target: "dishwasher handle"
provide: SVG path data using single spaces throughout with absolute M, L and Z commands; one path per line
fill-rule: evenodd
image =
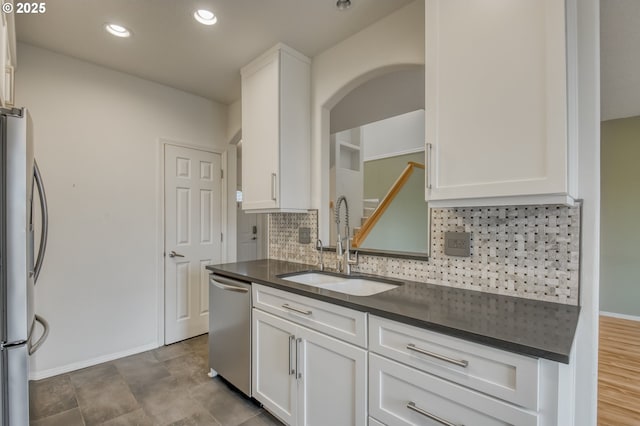
M 250 284 L 244 282 L 231 279 L 222 276 L 216 275 L 211 275 L 210 280 L 211 284 L 223 290 L 237 292 L 242 293 L 246 293 L 250 291 Z

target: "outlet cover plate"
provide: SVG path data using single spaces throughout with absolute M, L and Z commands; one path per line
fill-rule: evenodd
M 445 232 L 445 255 L 453 256 L 466 257 L 470 257 L 470 245 L 471 233 L 465 232 Z
M 308 227 L 300 227 L 299 229 L 298 242 L 301 244 L 310 244 L 311 242 L 311 229 Z

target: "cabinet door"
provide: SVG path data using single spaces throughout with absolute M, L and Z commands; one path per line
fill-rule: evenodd
M 484 0 L 426 0 L 426 126 L 429 157 L 427 201 L 483 199 L 494 197 L 528 197 L 514 202 L 521 203 L 535 196 L 547 196 L 547 201 L 562 201 L 570 191 L 567 125 L 567 109 L 565 7 L 564 0 L 494 0 L 488 3 Z M 466 204 L 452 202 L 452 206 Z M 433 206 L 446 206 L 445 202 Z
M 275 52 L 257 64 L 248 72 L 242 75 L 242 179 L 243 201 L 242 205 L 244 210 L 259 209 L 270 209 L 279 207 L 279 144 L 280 135 L 279 122 L 280 112 L 279 108 L 280 88 L 279 52 Z
M 252 330 L 252 395 L 259 401 L 272 413 L 289 425 L 295 424 L 296 418 L 296 409 L 297 389 L 295 365 L 296 360 L 295 353 L 296 325 L 290 322 L 253 309 Z
M 321 426 L 332 425 L 336 426 L 367 425 L 367 351 L 317 332 L 300 327 L 296 341 L 298 361 L 298 424 L 308 426 Z

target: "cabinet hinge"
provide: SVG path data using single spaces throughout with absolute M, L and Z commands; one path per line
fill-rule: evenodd
M 220 236 L 220 242 L 223 242 L 223 233 L 221 233 Z
M 225 178 L 224 177 L 224 170 L 221 169 L 220 174 L 221 179 Z

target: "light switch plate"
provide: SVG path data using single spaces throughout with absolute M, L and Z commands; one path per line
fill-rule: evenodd
M 307 244 L 311 243 L 311 229 L 307 227 L 300 227 L 299 229 L 298 242 L 301 244 Z
M 445 254 L 451 256 L 470 257 L 470 243 L 471 233 L 465 232 L 445 232 Z

